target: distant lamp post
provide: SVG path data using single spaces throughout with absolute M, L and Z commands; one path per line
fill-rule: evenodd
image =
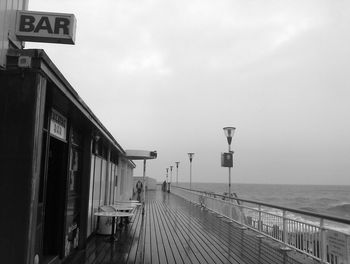
M 188 153 L 189 158 L 190 162 L 190 190 L 192 190 L 192 163 L 193 157 L 195 153 Z
M 166 172 L 167 184 L 167 190 L 168 194 L 170 190 L 170 184 L 168 178 L 168 172 L 169 168 L 166 168 Z
M 170 186 L 171 188 L 172 182 L 172 174 L 173 166 L 170 166 Z M 170 188 L 169 189 L 170 192 Z
M 231 146 L 232 138 L 236 129 L 235 127 L 225 127 L 223 128 L 226 138 L 227 138 L 228 146 L 228 152 L 231 153 Z M 231 197 L 231 167 L 229 167 L 229 184 L 228 193 L 230 199 Z
M 175 161 L 176 167 L 176 177 L 177 187 L 178 185 L 178 167 L 180 162 L 178 160 L 176 163 Z

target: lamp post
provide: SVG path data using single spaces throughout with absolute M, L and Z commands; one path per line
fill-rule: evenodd
M 168 172 L 169 168 L 166 168 L 166 172 L 167 184 L 167 191 L 169 194 L 170 184 L 168 178 Z
M 173 166 L 170 166 L 170 186 L 171 188 L 172 180 L 172 172 Z M 170 188 L 169 187 L 169 189 L 170 189 Z
M 192 162 L 194 154 L 195 153 L 188 153 L 189 158 L 190 162 L 190 190 L 192 190 Z
M 175 161 L 176 167 L 176 177 L 177 187 L 178 185 L 178 167 L 180 162 L 178 160 L 176 163 Z
M 223 128 L 226 138 L 227 136 L 228 148 L 228 152 L 232 153 L 231 152 L 231 146 L 232 138 L 234 134 L 236 128 L 234 127 L 225 127 Z M 229 188 L 228 193 L 230 199 L 231 197 L 231 167 L 229 167 Z

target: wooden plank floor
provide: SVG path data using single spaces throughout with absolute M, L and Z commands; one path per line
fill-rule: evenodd
M 315 263 L 315 262 L 294 252 L 287 252 L 280 250 L 280 245 L 264 238 L 260 238 L 252 231 L 240 229 L 238 225 L 227 221 L 208 211 L 194 205 L 174 195 L 158 191 L 148 191 L 146 201 L 145 212 L 142 216 L 142 208 L 138 209 L 130 224 L 118 230 L 118 241 L 112 244 L 106 241 L 106 236 L 96 236 L 91 239 L 85 251 L 79 258 L 74 259 L 72 263 L 102 264 L 121 263 L 157 263 L 161 264 L 170 263 L 192 263 L 205 264 L 216 263 L 253 264 L 264 263 L 268 264 L 279 263 L 297 264 L 304 263 Z

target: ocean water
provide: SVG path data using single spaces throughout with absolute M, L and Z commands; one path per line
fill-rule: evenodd
M 231 184 L 231 191 L 236 193 L 239 198 L 263 202 L 274 205 L 278 205 L 286 207 L 305 210 L 350 219 L 350 185 L 339 186 L 331 185 L 288 185 L 266 184 Z M 222 194 L 228 191 L 228 184 L 218 183 L 192 183 L 192 188 L 198 190 L 207 191 Z M 189 183 L 179 183 L 178 185 L 189 189 Z

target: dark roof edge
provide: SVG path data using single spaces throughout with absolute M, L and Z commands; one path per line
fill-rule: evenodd
M 82 99 L 59 70 L 49 57 L 44 50 L 40 49 L 30 49 L 18 50 L 12 49 L 8 51 L 7 56 L 11 57 L 28 56 L 35 58 L 41 59 L 45 64 L 45 65 L 55 76 L 63 85 L 74 99 L 80 104 L 85 111 L 88 119 L 93 120 L 100 130 L 103 131 L 108 140 L 125 156 L 125 151 L 112 135 L 96 116 L 92 111 Z M 40 64 L 35 66 L 42 70 L 42 64 Z

